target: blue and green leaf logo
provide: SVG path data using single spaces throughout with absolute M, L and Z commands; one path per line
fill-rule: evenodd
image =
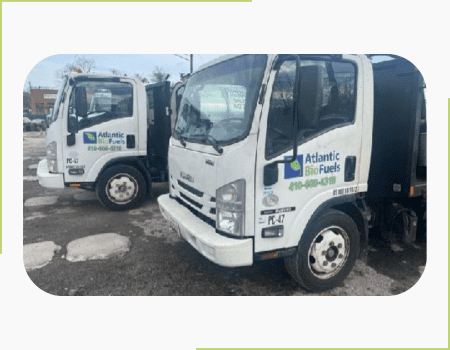
M 84 132 L 83 135 L 83 140 L 84 144 L 96 144 L 97 142 L 97 136 L 96 132 Z
M 285 163 L 285 174 L 284 178 L 287 179 L 291 178 L 302 177 L 303 175 L 303 155 L 297 155 L 297 159 L 294 162 L 290 163 Z M 288 160 L 292 159 L 292 156 L 285 156 L 283 159 Z

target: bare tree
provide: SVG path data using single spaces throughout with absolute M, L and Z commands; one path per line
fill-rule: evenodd
M 149 82 L 147 78 L 146 78 L 144 74 L 136 73 L 135 72 L 134 77 L 138 79 L 142 82 L 144 83 L 148 83 Z
M 170 76 L 170 74 L 169 74 L 163 70 L 163 68 L 159 66 L 156 66 L 150 76 L 150 81 L 153 83 L 158 83 L 166 81 Z
M 122 75 L 122 72 L 119 70 L 115 68 L 110 68 L 109 71 L 110 71 L 112 75 Z
M 94 59 L 90 59 L 85 56 L 81 56 L 79 57 L 75 56 L 75 58 L 73 62 L 66 63 L 62 68 L 58 69 L 55 73 L 55 77 L 58 84 L 59 85 L 61 80 L 63 76 L 76 69 L 82 68 L 83 72 L 88 73 L 92 71 L 96 68 Z
M 96 68 L 94 59 L 90 59 L 84 56 L 80 57 L 79 57 L 75 60 L 75 64 L 85 72 L 88 73 L 92 71 Z

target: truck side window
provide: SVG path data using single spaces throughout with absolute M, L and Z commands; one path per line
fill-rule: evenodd
M 132 84 L 115 82 L 93 81 L 89 82 L 80 82 L 76 86 L 84 86 L 86 90 L 87 110 L 88 112 L 86 117 L 77 116 L 78 120 L 78 126 L 79 130 L 85 129 L 115 119 L 128 118 L 133 116 L 133 89 Z M 74 93 L 72 93 L 69 106 L 69 114 L 76 114 Z
M 353 123 L 355 112 L 356 69 L 353 63 L 341 61 L 301 60 L 300 71 L 299 127 L 297 136 L 300 143 L 332 129 Z M 293 91 L 295 79 L 295 61 L 285 61 L 280 68 L 274 82 L 267 125 L 266 152 L 266 158 L 269 159 L 288 151 L 293 147 L 293 114 L 292 110 L 293 102 Z

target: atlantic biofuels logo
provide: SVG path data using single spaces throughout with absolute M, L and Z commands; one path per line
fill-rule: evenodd
M 303 155 L 297 155 L 297 159 L 290 163 L 285 163 L 285 179 L 294 178 L 303 176 Z M 285 156 L 284 159 L 287 160 L 291 160 L 293 156 Z
M 83 140 L 84 144 L 96 144 L 97 142 L 97 133 L 95 132 L 84 132 L 83 135 Z

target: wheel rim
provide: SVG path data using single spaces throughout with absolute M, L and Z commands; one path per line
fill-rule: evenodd
M 314 239 L 308 251 L 308 266 L 312 274 L 319 279 L 327 279 L 336 275 L 346 265 L 350 251 L 350 241 L 347 232 L 343 229 L 336 226 L 324 228 Z
M 106 193 L 110 201 L 114 203 L 123 205 L 131 202 L 137 196 L 139 187 L 136 179 L 130 175 L 125 173 L 121 173 L 116 175 L 109 180 L 106 186 Z

